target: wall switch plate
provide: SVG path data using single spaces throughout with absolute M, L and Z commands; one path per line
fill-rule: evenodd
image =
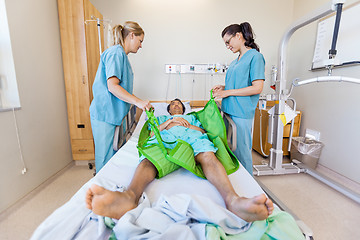
M 313 140 L 320 141 L 320 132 L 315 130 L 310 129 L 306 129 L 305 132 L 305 137 Z

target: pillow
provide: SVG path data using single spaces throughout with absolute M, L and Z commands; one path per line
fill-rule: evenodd
M 155 103 L 151 103 L 155 110 L 154 112 L 154 116 L 157 117 L 163 115 L 170 115 L 167 110 L 168 103 L 162 102 L 157 102 Z M 190 102 L 183 102 L 184 106 L 185 106 L 185 110 L 184 114 L 190 113 L 192 110 L 190 106 Z

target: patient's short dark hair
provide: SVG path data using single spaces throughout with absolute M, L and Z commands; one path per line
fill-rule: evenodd
M 181 103 L 183 110 L 182 114 L 183 113 L 185 112 L 185 106 L 180 99 L 176 98 L 170 102 L 177 101 L 179 101 Z M 167 107 L 167 110 L 170 114 L 169 109 L 170 111 L 170 103 Z

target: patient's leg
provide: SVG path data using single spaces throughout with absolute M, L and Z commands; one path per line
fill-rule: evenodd
M 86 194 L 86 205 L 88 209 L 92 210 L 95 214 L 109 217 L 117 219 L 121 218 L 126 212 L 135 208 L 138 204 L 139 199 L 147 185 L 154 180 L 157 174 L 157 170 L 151 162 L 146 159 L 144 159 L 138 166 L 135 171 L 133 178 L 130 184 L 127 189 L 123 192 L 114 191 L 110 191 L 104 188 L 94 184 L 89 188 Z
M 272 212 L 274 208 L 272 201 L 263 194 L 250 198 L 240 197 L 235 191 L 229 179 L 223 166 L 216 157 L 213 152 L 203 152 L 205 153 L 200 153 L 195 157 L 196 161 L 200 163 L 206 177 L 217 189 L 223 198 L 225 202 L 227 209 L 229 210 L 244 220 L 249 222 L 266 219 Z

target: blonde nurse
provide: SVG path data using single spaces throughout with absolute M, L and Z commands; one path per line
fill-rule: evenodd
M 97 173 L 104 166 L 115 153 L 112 147 L 113 138 L 116 126 L 121 124 L 121 122 L 128 112 L 132 103 L 143 110 L 148 109 L 152 107 L 149 101 L 143 100 L 132 94 L 133 92 L 133 73 L 131 65 L 128 58 L 128 53 L 136 53 L 142 47 L 142 43 L 144 39 L 144 32 L 138 23 L 129 21 L 122 25 L 116 25 L 113 29 L 115 45 L 102 52 L 99 65 L 93 86 L 93 100 L 90 107 L 90 115 L 95 147 L 95 164 Z

